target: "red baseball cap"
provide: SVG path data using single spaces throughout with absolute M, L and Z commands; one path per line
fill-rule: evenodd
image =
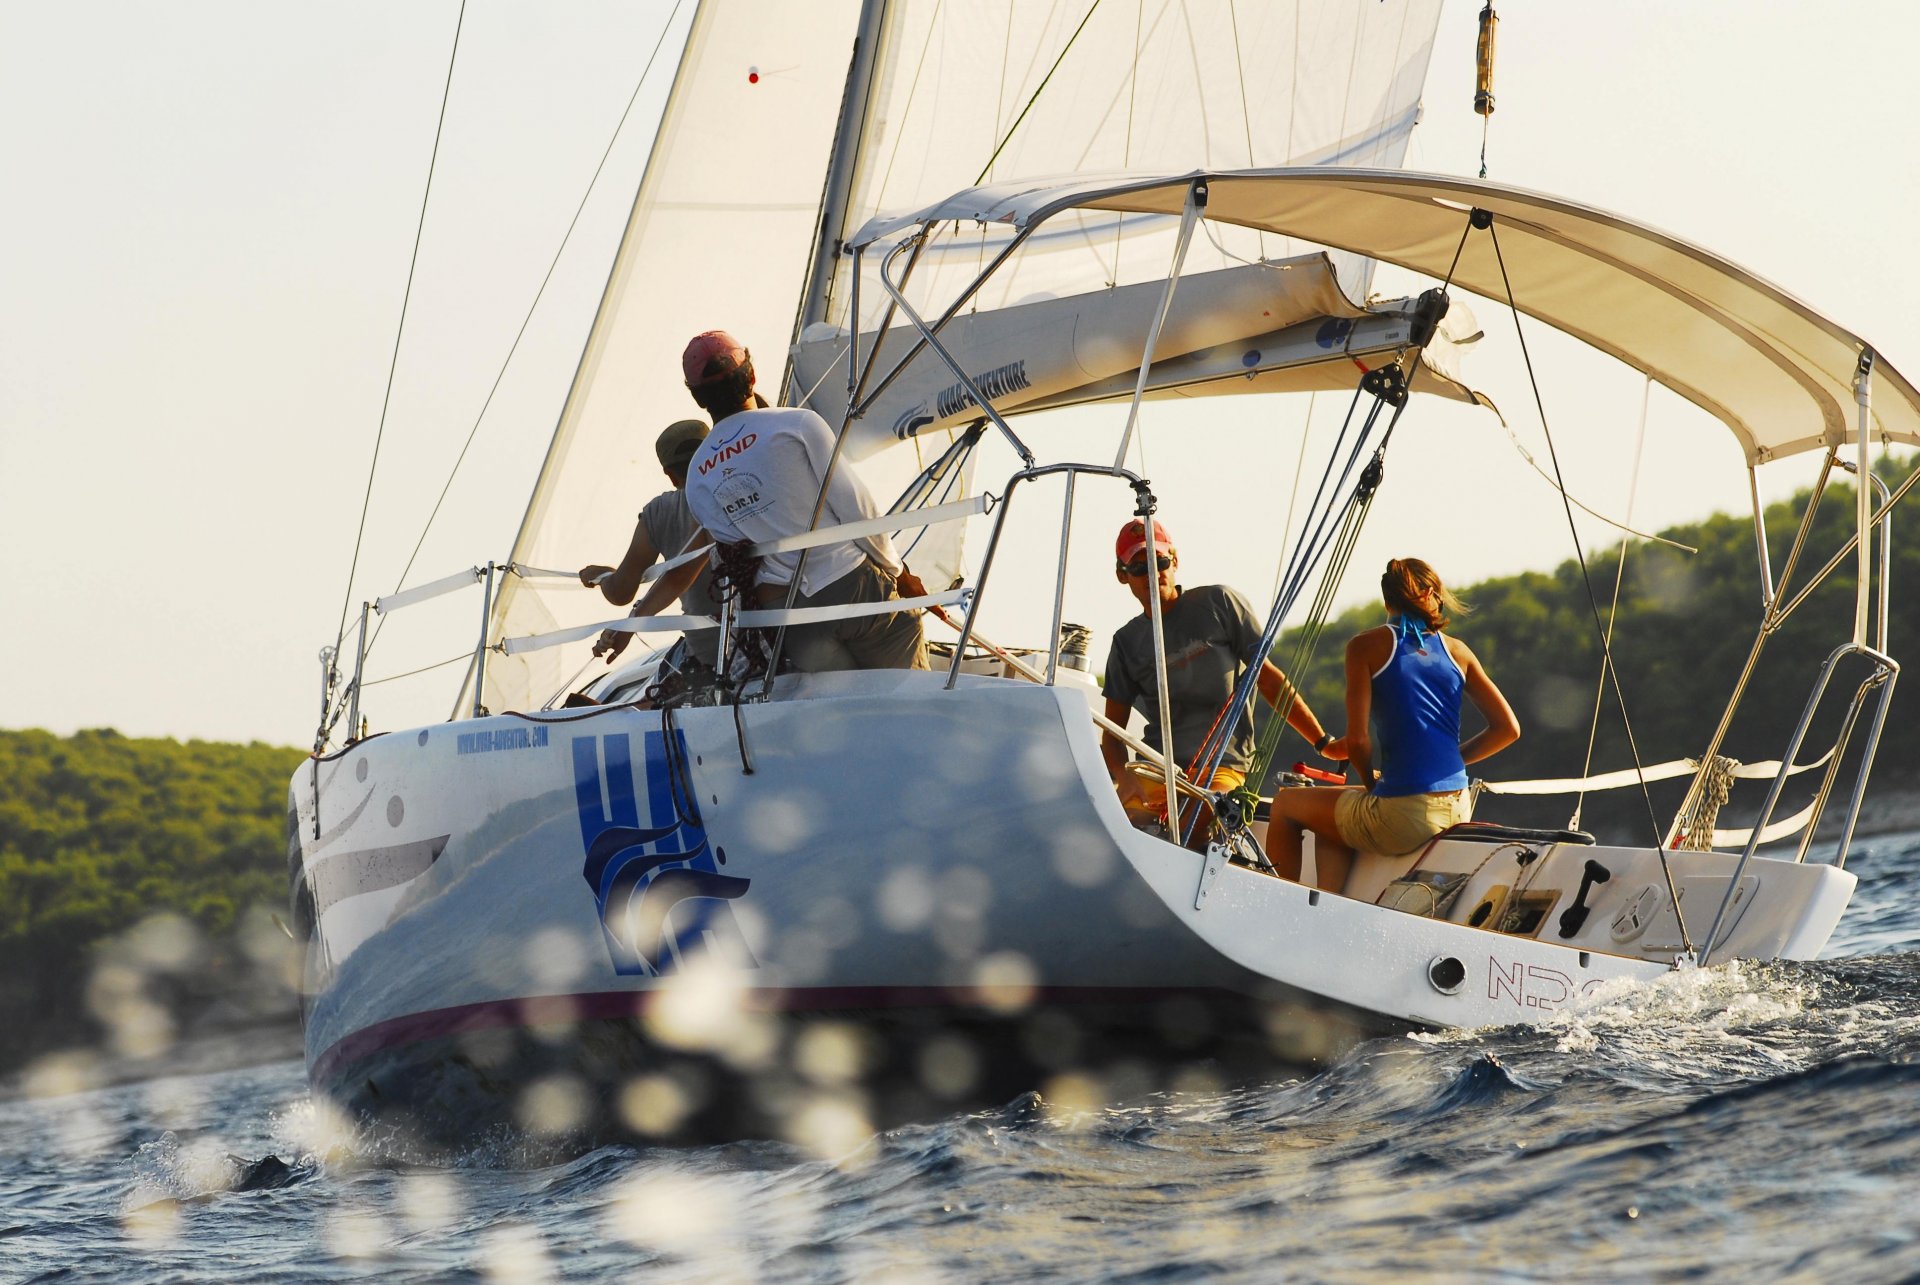
M 1147 543 L 1146 531 L 1142 519 L 1134 518 L 1122 526 L 1116 540 L 1116 556 L 1119 563 L 1123 565 L 1131 563 L 1144 555 Z M 1156 520 L 1153 525 L 1153 535 L 1156 553 L 1170 555 L 1174 553 L 1173 543 L 1165 528 Z
M 724 330 L 711 330 L 697 335 L 688 343 L 682 358 L 684 379 L 688 387 L 695 387 L 725 376 L 750 363 L 750 355 L 746 347 Z

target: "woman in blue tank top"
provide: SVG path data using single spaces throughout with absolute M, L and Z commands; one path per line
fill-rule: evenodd
M 1282 877 L 1300 878 L 1303 831 L 1315 832 L 1316 885 L 1332 892 L 1343 887 L 1355 848 L 1391 856 L 1413 855 L 1438 832 L 1469 818 L 1466 765 L 1487 758 L 1517 740 L 1521 730 L 1510 706 L 1466 644 L 1442 632 L 1450 622 L 1447 612 L 1466 610 L 1429 565 L 1417 559 L 1390 560 L 1380 583 L 1389 623 L 1354 636 L 1345 649 L 1348 729 L 1344 746 L 1362 784 L 1339 789 L 1307 787 L 1276 791 L 1267 833 L 1267 851 Z M 1462 696 L 1473 701 L 1487 726 L 1464 742 L 1459 739 Z

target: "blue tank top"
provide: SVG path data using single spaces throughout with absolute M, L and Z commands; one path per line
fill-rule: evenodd
M 1372 705 L 1383 771 L 1372 793 L 1384 797 L 1453 791 L 1466 787 L 1469 781 L 1459 747 L 1459 715 L 1465 680 L 1441 636 L 1404 617 L 1394 617 L 1391 626 L 1396 633 L 1392 657 L 1371 679 Z

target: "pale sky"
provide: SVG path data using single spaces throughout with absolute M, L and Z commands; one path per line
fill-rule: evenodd
M 0 526 L 16 577 L 0 627 L 0 725 L 307 744 L 317 714 L 317 652 L 339 620 L 458 3 L 292 5 L 228 2 L 0 5 Z M 1911 379 L 1920 378 L 1920 273 L 1908 243 L 1920 192 L 1920 86 L 1909 65 L 1920 22 L 1907 4 L 1727 3 L 1503 6 L 1488 176 L 1618 212 L 1711 248 L 1781 286 L 1869 340 Z M 354 600 L 390 590 L 480 408 L 672 4 L 470 2 Z M 594 308 L 672 66 L 671 46 L 654 70 L 409 584 L 507 554 Z M 1385 556 L 1419 554 L 1457 583 L 1560 562 L 1573 551 L 1558 504 L 1485 413 L 1415 405 L 1341 601 L 1364 601 Z M 1650 529 L 1746 503 L 1744 471 L 1726 433 L 1656 390 L 1640 488 L 1628 484 L 1641 382 L 1564 342 L 1535 347 L 1570 489 L 1595 507 Z M 1297 446 L 1251 445 L 1234 427 L 1300 423 L 1304 404 L 1248 403 L 1145 413 L 1148 460 L 1191 583 L 1223 579 L 1266 606 L 1275 550 L 1240 518 L 1285 507 Z M 1444 14 L 1409 168 L 1473 174 L 1481 122 L 1471 113 L 1474 0 Z M 1134 609 L 1102 566 L 1125 503 L 1077 515 L 1075 561 L 1092 575 L 1067 612 L 1104 636 Z M 1537 455 L 1542 444 L 1503 313 L 1477 305 L 1491 339 L 1467 375 L 1499 402 Z M 462 598 L 428 621 L 435 638 L 395 648 L 377 673 L 451 656 L 472 645 L 479 606 Z M 1041 455 L 1111 455 L 1111 420 L 1053 437 Z M 1050 548 L 1059 515 L 1051 498 L 1024 513 L 1026 538 Z M 424 702 L 444 717 L 458 671 L 441 671 Z M 997 491 L 1012 458 L 1003 449 L 984 458 L 980 480 Z M 1004 641 L 1041 642 L 1015 614 Z M 1314 425 L 1330 431 L 1339 410 L 1322 396 Z M 619 550 L 581 549 L 579 561 L 614 561 Z M 1776 496 L 1805 476 L 1780 465 Z M 1383 272 L 1383 292 L 1419 288 Z

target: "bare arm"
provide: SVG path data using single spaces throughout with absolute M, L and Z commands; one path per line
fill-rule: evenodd
M 657 578 L 630 614 L 636 617 L 657 615 L 688 589 L 706 564 L 706 559 L 694 559 L 681 566 L 670 569 Z M 631 640 L 632 634 L 608 630 L 602 632 L 593 649 L 595 656 L 603 656 L 610 666 L 623 652 Z M 639 582 L 639 575 L 653 562 L 651 557 L 634 572 L 632 585 L 625 588 L 623 596 L 617 597 L 607 587 L 608 581 L 601 581 L 602 592 L 618 606 L 630 599 Z M 710 536 L 702 529 L 689 542 L 689 549 L 706 547 L 712 543 Z M 599 569 L 589 566 L 581 571 L 582 582 L 590 582 L 589 573 Z M 614 575 L 624 571 L 633 556 L 631 549 L 628 557 Z M 643 529 L 636 532 L 635 547 L 645 537 Z
M 1465 691 L 1488 725 L 1461 745 L 1462 760 L 1468 764 L 1484 760 L 1518 740 L 1521 730 L 1517 718 L 1506 700 L 1467 645 L 1449 636 L 1446 640 L 1451 655 L 1461 669 L 1465 680 Z
M 1122 802 L 1138 797 L 1140 791 L 1139 780 L 1126 769 L 1128 751 L 1126 745 L 1112 733 L 1103 728 L 1101 736 L 1101 753 L 1110 776 L 1117 785 Z M 1105 702 L 1104 712 L 1107 719 L 1118 727 L 1126 728 L 1133 710 L 1127 703 L 1108 697 Z
M 1275 709 L 1285 709 L 1288 725 L 1310 743 L 1316 745 L 1329 731 L 1307 707 L 1304 697 L 1300 695 L 1280 669 L 1269 660 L 1263 661 L 1258 682 L 1260 692 Z M 1337 748 L 1330 742 L 1326 750 L 1331 751 Z
M 1371 761 L 1370 716 L 1372 675 L 1381 662 L 1379 630 L 1357 634 L 1347 645 L 1345 657 L 1347 732 L 1344 738 L 1349 762 L 1356 768 L 1360 785 L 1370 790 L 1376 780 Z
M 616 606 L 623 606 L 632 601 L 640 583 L 640 576 L 660 557 L 643 522 L 637 522 L 631 542 L 618 567 L 610 568 L 600 564 L 591 564 L 582 568 L 579 574 L 583 584 L 593 588 L 598 577 L 598 587 L 607 601 Z

